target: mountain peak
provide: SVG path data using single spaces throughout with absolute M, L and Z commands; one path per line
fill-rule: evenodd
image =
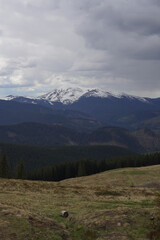
M 54 102 L 62 102 L 63 104 L 67 104 L 72 103 L 77 100 L 84 94 L 84 90 L 83 90 L 80 88 L 69 88 L 65 89 L 56 89 L 46 94 L 39 96 L 38 99 L 41 99 Z
M 114 96 L 114 95 L 106 91 L 99 89 L 88 89 L 86 93 L 82 95 L 84 96 L 82 97 L 97 97 L 106 98 Z
M 1 99 L 6 100 L 12 100 L 20 96 L 11 95 L 9 95 Z
M 79 98 L 84 97 L 88 98 L 89 97 L 97 97 L 106 98 L 116 96 L 106 91 L 99 89 L 89 89 L 85 90 L 80 88 L 68 88 L 66 89 L 55 89 L 52 91 L 46 94 L 39 96 L 38 99 L 40 99 L 53 102 L 60 102 L 64 104 L 70 104 L 78 100 Z

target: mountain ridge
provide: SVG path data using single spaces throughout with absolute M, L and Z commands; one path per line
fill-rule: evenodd
M 121 98 L 136 99 L 140 101 L 148 103 L 148 99 L 150 99 L 145 97 L 141 97 L 130 95 L 125 93 L 119 94 L 114 94 L 105 90 L 99 89 L 86 89 L 86 90 L 79 88 L 69 88 L 65 89 L 55 89 L 45 94 L 41 95 L 37 97 L 33 97 L 19 96 L 9 95 L 2 99 L 2 100 L 6 100 L 11 101 L 15 100 L 15 101 L 19 99 L 27 102 L 27 98 L 29 102 L 32 101 L 35 105 L 36 101 L 41 100 L 48 101 L 52 106 L 54 102 L 58 102 L 68 105 L 66 104 L 71 104 L 80 99 L 81 98 L 97 97 L 102 98 L 115 98 L 119 99 Z
M 24 122 L 33 122 L 33 121 L 52 124 L 63 124 L 68 127 L 79 128 L 86 130 L 92 130 L 97 128 L 95 127 L 111 126 L 124 127 L 133 131 L 139 128 L 146 127 L 154 129 L 160 129 L 160 98 L 154 98 L 156 99 L 138 97 L 124 94 L 120 95 L 116 95 L 103 90 L 94 89 L 86 90 L 69 88 L 65 90 L 61 89 L 52 91 L 35 98 L 16 96 L 9 96 L 3 101 L 3 105 L 6 105 L 10 103 L 10 110 L 6 113 L 5 107 L 1 107 L 3 111 L 1 111 L 2 116 L 4 115 L 7 122 L 3 121 L 4 116 L 0 120 L 0 124 L 10 124 Z M 11 105 L 17 103 L 26 104 L 23 106 L 16 106 L 22 110 L 18 112 L 16 108 L 14 113 Z M 33 108 L 38 110 L 37 115 L 33 118 L 34 115 Z M 32 110 L 26 114 L 26 108 L 31 108 Z M 15 113 L 16 111 L 18 120 L 15 122 Z M 22 112 L 24 112 L 26 117 L 22 119 Z M 1 106 L 2 101 L 1 99 L 0 104 Z

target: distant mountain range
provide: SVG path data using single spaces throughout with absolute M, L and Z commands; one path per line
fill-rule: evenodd
M 56 89 L 48 93 L 41 95 L 37 97 L 27 97 L 10 95 L 2 99 L 3 100 L 12 100 L 20 102 L 36 104 L 46 104 L 53 105 L 56 103 L 61 103 L 67 105 L 73 104 L 75 102 L 83 98 L 88 98 L 92 97 L 99 98 L 106 98 L 110 99 L 111 98 L 118 99 L 127 98 L 131 100 L 140 100 L 138 101 L 149 103 L 149 98 L 147 98 L 137 97 L 125 94 L 113 94 L 109 92 L 99 89 L 90 89 L 86 90 L 79 88 L 70 88 L 66 89 Z
M 160 98 L 152 99 L 132 96 L 125 94 L 119 95 L 115 95 L 103 90 L 93 89 L 85 91 L 79 88 L 74 89 L 70 88 L 64 90 L 53 90 L 53 91 L 35 98 L 19 96 L 8 96 L 4 99 L 0 100 L 0 141 L 5 142 L 41 145 L 80 145 L 103 144 L 117 145 L 129 148 L 134 150 L 147 151 L 156 151 L 160 150 Z
M 160 128 L 160 98 L 154 98 L 156 99 L 137 97 L 125 94 L 119 95 L 115 95 L 103 90 L 95 89 L 87 90 L 85 91 L 79 88 L 73 89 L 74 88 L 69 88 L 65 90 L 61 89 L 60 90 L 56 89 L 51 92 L 35 98 L 19 96 L 7 96 L 4 100 L 8 102 L 12 102 L 27 103 L 31 105 L 24 108 L 33 108 L 35 112 L 38 110 L 38 113 L 38 122 L 48 123 L 63 123 L 68 121 L 72 122 L 72 113 L 74 116 L 74 122 L 76 118 L 87 121 L 86 126 L 92 125 L 88 129 L 93 129 L 97 127 L 109 125 L 116 126 L 125 127 L 133 130 L 142 127 Z M 60 115 L 65 119 L 61 121 L 59 118 L 58 122 L 53 118 Z M 37 121 L 36 119 L 33 119 L 34 113 L 32 117 L 30 115 L 31 121 Z M 0 119 L 0 124 L 5 124 L 1 121 Z M 65 125 L 70 127 L 71 124 Z M 33 107 L 33 105 L 37 105 L 37 107 Z M 43 107 L 47 107 L 46 109 L 42 108 Z M 41 110 L 39 112 L 40 107 L 41 106 Z M 44 112 L 48 112 L 44 115 Z M 80 124 L 77 122 L 77 126 Z M 0 106 L 2 104 L 1 100 Z M 26 112 L 25 109 L 22 110 Z M 58 110 L 60 112 L 55 112 Z M 68 118 L 65 120 L 66 116 Z M 18 108 L 18 105 L 15 107 Z M 70 116 L 68 120 L 69 114 Z

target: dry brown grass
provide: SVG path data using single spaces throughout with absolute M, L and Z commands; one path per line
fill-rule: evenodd
M 160 166 L 152 166 L 152 167 L 120 169 L 106 172 L 86 177 L 65 180 L 60 182 L 50 182 L 0 179 L 0 239 L 4 240 L 17 239 L 17 240 L 24 239 L 48 239 L 59 240 L 61 239 L 92 240 L 96 239 L 101 240 L 108 239 L 119 240 L 117 239 L 138 240 L 147 239 L 148 229 L 152 227 L 149 219 L 156 211 L 154 200 L 156 195 L 159 190 L 157 187 L 160 183 Z M 68 210 L 69 216 L 66 220 L 59 216 L 62 210 Z

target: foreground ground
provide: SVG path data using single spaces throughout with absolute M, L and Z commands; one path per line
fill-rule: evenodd
M 106 240 L 142 240 L 148 239 L 147 235 L 154 225 L 154 221 L 149 219 L 156 214 L 155 198 L 160 189 L 160 165 L 151 167 L 137 168 L 133 168 L 114 170 L 95 175 L 62 181 L 57 183 L 53 182 L 44 182 L 0 179 L 0 240 L 58 240 Z M 65 219 L 60 216 L 61 210 L 67 210 L 69 213 L 69 217 Z

